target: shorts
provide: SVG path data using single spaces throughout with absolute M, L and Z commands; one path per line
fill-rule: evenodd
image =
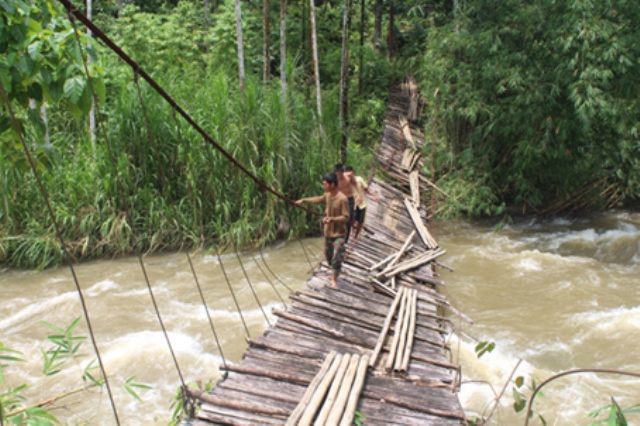
M 365 220 L 366 212 L 366 207 L 363 209 L 358 208 L 360 207 L 356 207 L 355 210 L 354 215 L 354 219 L 356 222 L 364 224 Z
M 355 199 L 354 197 L 348 197 L 349 213 L 349 217 L 348 224 L 349 224 L 353 221 L 354 217 Z
M 339 274 L 341 271 L 341 267 L 345 257 L 345 237 L 329 238 L 325 236 L 325 245 L 324 249 L 325 253 L 325 257 L 332 269 L 335 274 Z

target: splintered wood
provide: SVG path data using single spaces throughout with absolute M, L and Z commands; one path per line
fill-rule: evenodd
M 426 247 L 430 249 L 434 249 L 438 247 L 437 243 L 426 228 L 415 205 L 409 199 L 405 198 L 404 203 L 417 231 L 418 232 Z
M 291 426 L 298 425 L 302 426 L 317 425 L 350 426 L 354 418 L 357 404 L 365 381 L 369 357 L 365 355 L 361 356 L 356 354 L 338 354 L 333 350 L 326 357 L 320 370 L 307 388 L 302 399 L 287 420 L 286 425 Z
M 384 324 L 369 362 L 369 366 L 375 367 L 380 353 L 383 348 L 393 320 L 395 316 L 396 318 L 394 333 L 385 363 L 385 370 L 392 371 L 406 372 L 408 368 L 413 346 L 416 323 L 418 292 L 414 289 L 409 289 L 403 286 L 399 289 L 386 317 Z

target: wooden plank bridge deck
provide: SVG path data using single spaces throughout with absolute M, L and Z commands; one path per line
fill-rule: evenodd
M 228 376 L 207 394 L 196 392 L 202 406 L 195 418 L 183 421 L 184 425 L 227 424 L 239 425 L 260 424 L 306 424 L 297 417 L 288 421 L 298 406 L 298 415 L 308 407 L 312 395 L 320 394 L 315 388 L 325 376 L 330 359 L 322 366 L 329 353 L 352 354 L 352 364 L 369 361 L 380 345 L 382 350 L 366 371 L 362 387 L 348 392 L 355 394 L 355 410 L 365 416 L 363 424 L 396 425 L 459 425 L 464 417 L 457 394 L 461 370 L 449 360 L 445 338 L 449 321 L 442 313 L 449 303 L 436 289 L 441 283 L 433 270 L 435 257 L 443 253 L 430 235 L 424 236 L 408 211 L 417 204 L 409 202 L 418 185 L 422 196 L 429 196 L 428 182 L 410 170 L 420 168 L 424 161 L 418 156 L 424 141 L 413 121 L 419 104 L 414 82 L 406 81 L 400 87 L 391 91 L 383 136 L 377 156 L 381 169 L 381 179 L 372 180 L 370 189 L 380 196 L 380 203 L 369 199 L 365 226 L 356 245 L 349 243 L 338 289 L 330 288 L 328 278 L 330 271 L 324 263 L 308 282 L 307 289 L 290 294 L 291 306 L 287 311 L 273 310 L 279 320 L 259 338 L 251 341 L 241 363 L 227 366 Z M 410 342 L 403 355 L 409 361 L 405 372 L 386 368 L 389 355 L 398 344 L 394 340 L 401 330 Z M 408 264 L 409 268 L 390 277 L 381 272 L 387 265 L 371 270 L 372 266 L 399 252 L 403 252 L 391 269 Z M 393 303 L 401 287 L 417 290 L 413 311 L 409 309 L 410 296 L 401 302 Z M 389 313 L 392 306 L 400 307 L 397 317 L 413 318 L 409 326 L 392 325 L 393 312 Z M 430 258 L 428 263 L 412 267 L 411 259 Z M 418 213 L 424 221 L 428 212 L 421 207 Z M 386 326 L 389 332 L 386 340 L 382 332 Z M 316 424 L 329 424 L 333 422 L 316 420 Z M 343 419 L 339 424 L 353 424 Z M 414 331 L 407 335 L 405 327 Z

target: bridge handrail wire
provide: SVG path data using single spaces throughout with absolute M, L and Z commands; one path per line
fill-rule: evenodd
M 122 182 L 119 178 L 119 172 L 112 154 L 110 140 L 106 131 L 102 114 L 101 114 L 98 100 L 91 79 L 86 59 L 83 53 L 83 49 L 75 21 L 74 16 L 69 12 L 69 18 L 73 28 L 78 48 L 82 58 L 87 80 L 91 91 L 95 109 L 98 116 L 98 122 L 105 137 L 111 157 L 112 164 L 117 181 L 120 187 L 123 205 L 125 212 L 125 218 L 131 229 L 131 235 L 134 241 L 134 246 L 137 247 L 137 237 L 129 212 Z M 185 406 L 190 405 L 186 392 L 186 385 L 175 352 L 173 348 L 159 310 L 141 253 L 138 247 L 136 253 L 143 275 L 154 309 L 172 358 L 182 386 L 183 399 Z
M 293 288 L 292 290 L 286 283 L 285 284 L 279 276 L 275 274 L 269 266 L 264 257 L 261 246 L 260 248 L 259 246 L 259 250 L 261 258 L 264 264 L 267 269 L 275 278 L 282 285 L 291 292 L 293 292 Z
M 256 265 L 259 269 L 277 295 L 283 305 L 283 307 L 285 310 L 287 306 L 282 296 L 276 287 L 271 279 L 264 270 L 263 270 L 255 256 L 251 252 L 251 256 L 254 261 Z
M 73 5 L 70 0 L 59 0 L 71 15 L 79 20 L 88 28 L 92 31 L 93 35 L 100 39 L 124 61 L 160 95 L 164 98 L 166 102 L 186 120 L 197 132 L 201 134 L 208 143 L 212 145 L 225 157 L 261 187 L 287 203 L 293 206 L 315 215 L 321 216 L 324 214 L 303 206 L 294 204 L 294 201 L 272 188 L 250 171 L 237 160 L 207 133 L 161 86 L 157 82 L 98 27 Z
M 230 240 L 233 246 L 234 251 L 237 259 L 242 271 L 245 278 L 258 305 L 269 327 L 271 327 L 271 322 L 270 322 L 262 304 L 258 297 L 254 287 L 252 284 L 250 279 L 247 273 L 236 246 L 232 236 L 230 236 Z
M 190 255 L 187 248 L 184 250 L 198 291 L 212 332 L 219 352 L 221 356 L 223 365 L 226 369 L 227 365 L 226 358 L 223 351 L 222 346 L 211 317 L 208 306 L 206 301 L 194 266 Z M 181 143 L 184 142 L 184 138 L 180 129 L 180 124 L 177 117 L 174 112 L 173 116 Z M 181 226 L 179 224 L 179 230 L 183 237 L 184 232 Z M 201 228 L 202 226 L 202 222 L 200 222 Z M 195 176 L 191 177 L 195 179 Z M 194 190 L 197 190 L 197 186 Z
M 229 279 L 217 246 L 214 247 L 216 254 L 217 258 L 222 270 L 224 277 L 233 299 L 237 310 L 239 314 L 246 333 L 247 337 L 251 338 L 251 336 L 248 327 L 236 296 Z
M 85 299 L 76 274 L 71 257 L 66 248 L 66 243 L 59 227 L 48 197 L 34 163 L 19 126 L 7 94 L 5 90 L 4 85 L 0 78 L 0 91 L 10 113 L 14 129 L 18 135 L 31 168 L 33 172 L 41 194 L 43 198 L 54 227 L 56 235 L 60 242 L 62 250 L 67 261 L 78 293 L 88 330 L 104 380 L 104 381 L 117 425 L 120 426 L 120 421 L 107 375 L 92 327 Z

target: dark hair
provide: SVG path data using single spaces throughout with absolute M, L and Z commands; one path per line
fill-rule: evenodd
M 337 185 L 338 183 L 338 179 L 335 173 L 331 172 L 328 173 L 324 175 L 322 180 L 328 182 L 326 183 Z
M 344 169 L 345 172 L 350 172 L 354 171 L 353 167 L 349 166 L 346 166 Z
M 336 164 L 334 167 L 334 172 L 344 172 L 344 166 L 341 164 Z

